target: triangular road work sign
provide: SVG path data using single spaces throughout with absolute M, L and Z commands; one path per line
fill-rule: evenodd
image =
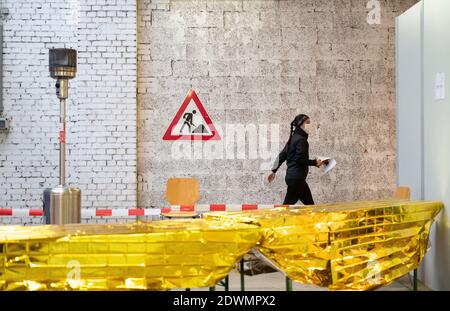
M 219 140 L 221 139 L 208 114 L 203 106 L 194 90 L 190 89 L 183 103 L 163 136 L 163 140 Z

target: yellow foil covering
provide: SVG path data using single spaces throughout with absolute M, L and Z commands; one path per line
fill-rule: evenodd
M 374 289 L 387 284 L 416 268 L 419 264 L 427 249 L 430 227 L 435 217 L 443 207 L 442 202 L 413 202 L 388 200 L 384 201 L 356 202 L 303 207 L 293 209 L 279 208 L 275 210 L 238 212 L 230 213 L 210 213 L 204 215 L 205 219 L 220 220 L 226 222 L 256 224 L 262 227 L 263 236 L 258 245 L 258 250 L 295 281 L 323 286 L 333 290 L 365 290 Z
M 212 286 L 227 275 L 236 261 L 253 247 L 260 237 L 260 230 L 256 226 L 241 224 L 222 223 L 197 219 L 198 220 L 177 220 L 159 221 L 151 223 L 117 224 L 112 225 L 102 224 L 90 225 L 0 226 L 0 290 L 106 290 L 139 289 L 164 290 L 174 288 L 188 288 Z

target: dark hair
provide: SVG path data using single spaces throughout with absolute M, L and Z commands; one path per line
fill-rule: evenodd
M 288 142 L 288 146 L 290 145 L 293 134 L 296 128 L 302 125 L 305 121 L 309 119 L 309 116 L 308 116 L 304 114 L 298 114 L 290 124 L 290 134 Z

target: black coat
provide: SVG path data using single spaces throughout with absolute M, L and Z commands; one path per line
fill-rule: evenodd
M 286 161 L 287 165 L 286 180 L 291 179 L 302 180 L 306 180 L 309 170 L 309 166 L 316 166 L 316 160 L 309 160 L 309 150 L 308 135 L 302 128 L 297 128 L 294 132 L 289 145 L 287 144 L 280 153 L 277 159 L 274 164 L 272 171 L 276 172 L 282 164 Z

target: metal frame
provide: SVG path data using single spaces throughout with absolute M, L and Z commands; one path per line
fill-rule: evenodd
M 285 277 L 286 283 L 286 291 L 292 291 L 292 280 L 287 276 Z
M 240 289 L 241 291 L 245 291 L 245 282 L 244 265 L 244 259 L 243 257 L 240 261 Z
M 223 286 L 225 291 L 229 291 L 229 275 L 227 275 L 224 279 L 220 281 L 217 285 L 209 288 L 210 291 L 215 291 L 215 287 L 218 285 L 219 286 Z
M 240 291 L 245 291 L 245 283 L 244 264 L 244 259 L 243 257 L 240 261 L 240 284 Z M 292 291 L 293 288 L 292 281 L 286 274 L 285 280 L 286 286 L 286 291 Z
M 418 291 L 418 269 L 414 269 L 413 274 L 413 291 Z

